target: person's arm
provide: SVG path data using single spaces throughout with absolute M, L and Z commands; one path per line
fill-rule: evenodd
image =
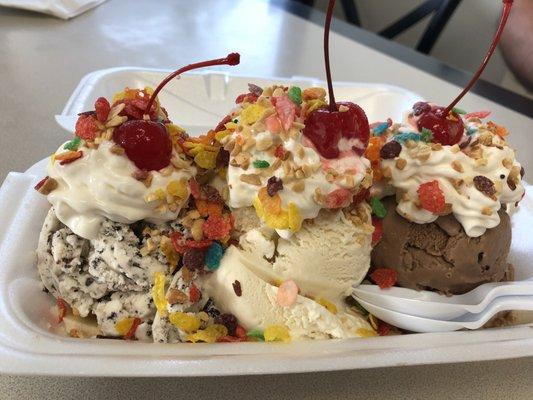
M 506 29 L 503 35 L 501 43 L 501 47 L 504 58 L 508 66 L 516 77 L 529 91 L 533 91 L 533 0 L 515 0 Z

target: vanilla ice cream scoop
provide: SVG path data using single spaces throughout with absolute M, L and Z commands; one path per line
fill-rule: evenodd
M 48 196 L 48 200 L 53 206 L 58 219 L 67 226 L 76 234 L 87 239 L 95 239 L 105 218 L 118 222 L 130 224 L 140 220 L 156 223 L 162 223 L 176 219 L 182 207 L 187 201 L 189 194 L 187 180 L 196 173 L 193 166 L 178 169 L 170 165 L 168 173 L 160 171 L 150 171 L 151 183 L 148 188 L 141 180 L 134 177 L 139 171 L 132 162 L 123 154 L 117 154 L 112 151 L 115 145 L 110 141 L 104 141 L 96 148 L 81 147 L 77 150 L 82 152 L 82 156 L 73 162 L 63 164 L 59 161 L 53 159 L 47 168 L 49 177 L 57 181 L 57 186 Z M 183 190 L 180 198 L 175 198 L 171 206 L 167 207 L 167 195 L 180 186 Z M 60 154 L 66 151 L 63 144 L 55 154 Z
M 302 229 L 287 239 L 280 237 L 274 240 L 265 229 L 253 229 L 241 237 L 240 244 L 244 251 L 251 256 L 257 256 L 270 260 L 269 268 L 283 280 L 292 278 L 303 292 L 316 298 L 323 298 L 340 305 L 345 297 L 350 295 L 352 288 L 362 281 L 370 267 L 371 236 L 373 229 L 371 225 L 369 207 L 363 204 L 359 206 L 359 220 L 355 222 L 349 219 L 343 211 L 322 210 L 316 219 L 303 222 Z
M 293 340 L 306 339 L 345 338 L 367 336 L 369 332 L 373 332 L 371 327 L 363 317 L 355 313 L 349 313 L 348 308 L 339 308 L 332 310 L 305 296 L 298 295 L 293 304 L 287 307 L 281 306 L 277 300 L 278 288 L 271 282 L 282 277 L 272 272 L 267 261 L 257 258 L 252 261 L 248 259 L 245 252 L 231 246 L 227 251 L 218 270 L 207 279 L 206 289 L 215 302 L 218 308 L 226 312 L 234 314 L 245 329 L 257 329 L 264 330 L 270 326 L 277 325 L 283 325 L 288 329 Z M 240 290 L 234 290 L 237 285 Z

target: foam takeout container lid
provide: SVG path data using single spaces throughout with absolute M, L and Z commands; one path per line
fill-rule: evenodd
M 283 343 L 160 344 L 98 339 L 77 339 L 56 335 L 50 329 L 50 307 L 53 302 L 51 296 L 43 292 L 35 265 L 35 251 L 40 231 L 49 206 L 45 198 L 32 188 L 45 174 L 47 160 L 43 160 L 22 173 L 9 173 L 0 190 L 0 315 L 0 373 L 83 376 L 201 376 L 303 372 L 513 358 L 533 355 L 533 324 L 475 331 L 465 331 L 340 340 L 329 340 Z M 242 78 L 219 73 L 185 74 L 179 82 L 173 82 L 160 97 L 173 119 L 182 125 L 195 127 L 199 130 L 216 124 L 230 108 L 236 95 L 246 90 L 246 84 L 251 81 L 259 85 L 278 84 L 310 86 L 321 82 L 304 78 L 278 79 Z M 125 87 L 155 86 L 166 71 L 121 68 L 95 72 L 85 77 L 73 93 L 62 114 L 67 117 L 90 108 L 98 96 L 109 97 Z M 400 88 L 380 85 L 339 84 L 336 92 L 339 99 L 356 101 L 366 109 L 372 121 L 390 117 L 397 118 L 421 97 Z M 529 186 L 517 213 L 512 217 L 513 241 L 510 259 L 517 271 L 517 279 L 533 278 L 533 243 L 530 239 L 533 223 L 533 187 Z

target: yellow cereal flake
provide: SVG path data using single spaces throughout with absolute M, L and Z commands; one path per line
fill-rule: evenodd
M 377 336 L 377 334 L 374 330 L 362 328 L 358 328 L 356 331 L 356 334 L 360 337 L 373 337 Z
M 152 288 L 152 297 L 157 310 L 160 314 L 166 315 L 167 311 L 167 301 L 165 295 L 165 286 L 166 280 L 165 275 L 161 272 L 156 272 L 154 276 L 154 284 Z
M 236 130 L 238 125 L 235 122 L 231 121 L 229 122 L 228 122 L 224 125 L 226 129 L 231 131 Z
M 120 320 L 115 324 L 115 329 L 120 336 L 123 336 L 127 334 L 130 330 L 133 325 L 135 318 L 124 318 Z
M 165 124 L 165 125 L 167 132 L 170 136 L 173 136 L 179 133 L 181 133 L 185 132 L 185 130 L 176 124 L 170 123 Z
M 174 248 L 170 239 L 166 236 L 162 236 L 161 244 L 159 245 L 160 249 L 165 256 L 170 267 L 172 271 L 177 265 L 179 261 L 180 257 Z
M 268 342 L 280 341 L 283 342 L 290 342 L 291 340 L 289 330 L 285 326 L 281 325 L 271 325 L 265 329 L 264 333 L 263 333 L 265 341 Z
M 258 197 L 256 197 L 253 202 L 254 207 L 259 218 L 264 221 L 266 225 L 273 229 L 289 229 L 289 216 L 287 211 L 283 210 L 277 215 L 271 214 L 265 211 Z
M 281 203 L 281 198 L 277 192 L 273 197 L 269 195 L 266 187 L 262 187 L 258 193 L 258 197 L 265 212 L 270 214 L 277 215 L 282 212 Z
M 288 206 L 288 223 L 290 231 L 294 233 L 299 231 L 301 229 L 302 223 L 302 219 L 297 206 L 293 203 L 291 202 Z
M 231 130 L 227 129 L 215 133 L 215 139 L 219 142 L 221 142 L 225 137 L 229 136 L 232 132 Z
M 195 156 L 204 151 L 205 150 L 205 146 L 202 144 L 195 144 L 194 146 L 189 149 L 189 154 L 193 156 Z
M 244 124 L 251 125 L 258 121 L 262 116 L 266 108 L 258 104 L 250 104 L 242 110 L 240 117 L 240 121 Z
M 189 192 L 188 191 L 187 184 L 182 179 L 181 181 L 173 180 L 168 184 L 166 189 L 169 194 L 176 197 L 183 199 L 187 197 Z
M 216 165 L 216 162 L 218 151 L 211 151 L 203 150 L 199 152 L 198 152 L 194 158 L 195 163 L 200 167 L 206 169 L 214 169 Z
M 324 307 L 330 312 L 334 314 L 337 314 L 338 311 L 336 305 L 330 301 L 326 299 L 322 298 L 320 298 L 316 300 L 316 302 Z
M 166 200 L 166 191 L 161 188 L 158 189 L 150 193 L 145 196 L 145 202 L 149 203 L 152 202 L 158 201 L 162 201 Z
M 180 312 L 176 312 L 169 315 L 169 319 L 172 325 L 183 331 L 187 333 L 196 332 L 199 328 L 201 323 L 200 319 L 195 316 L 191 314 Z
M 308 114 L 322 107 L 327 105 L 327 104 L 324 100 L 320 99 L 316 99 L 308 101 L 307 115 Z
M 200 330 L 194 333 L 187 336 L 187 340 L 193 343 L 200 342 L 211 343 L 215 343 L 219 337 L 228 335 L 228 329 L 223 325 L 219 324 L 215 324 L 207 327 L 206 329 Z

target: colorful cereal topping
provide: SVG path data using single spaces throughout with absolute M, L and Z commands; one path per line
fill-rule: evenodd
M 303 220 L 300 213 L 298 208 L 295 204 L 291 202 L 288 206 L 288 227 L 291 232 L 294 233 L 298 232 L 301 228 Z
M 222 337 L 227 336 L 228 332 L 226 327 L 222 325 L 218 324 L 214 324 L 209 326 L 202 330 L 198 330 L 194 333 L 192 333 L 187 336 L 187 340 L 193 343 L 201 342 L 208 343 L 214 343 L 218 341 Z
M 289 88 L 288 93 L 289 98 L 296 104 L 299 105 L 302 103 L 302 89 L 296 86 L 293 86 Z
M 209 239 L 216 240 L 220 240 L 226 238 L 229 234 L 232 226 L 230 218 L 219 215 L 209 215 L 208 219 L 204 223 L 202 228 L 205 236 Z
M 140 318 L 127 317 L 129 318 L 124 318 L 118 321 L 115 326 L 116 332 L 126 340 L 130 340 L 134 338 L 135 333 L 138 327 L 142 322 Z
M 386 289 L 391 287 L 395 285 L 397 281 L 398 275 L 397 271 L 393 269 L 387 268 L 376 268 L 370 275 L 370 277 L 374 283 L 375 283 L 382 289 Z
M 299 289 L 295 282 L 291 279 L 285 281 L 278 287 L 276 299 L 278 304 L 283 307 L 289 307 L 293 305 L 298 295 Z
M 260 341 L 265 341 L 265 338 L 263 332 L 259 330 L 251 330 L 247 332 L 246 335 L 251 338 L 254 338 Z
M 76 137 L 63 146 L 64 150 L 76 151 L 80 145 L 82 141 L 80 137 Z
M 324 307 L 330 312 L 333 314 L 337 314 L 338 310 L 337 311 L 337 306 L 332 302 L 328 300 L 323 298 L 320 298 L 316 300 L 318 304 L 322 305 Z
M 169 314 L 169 319 L 170 323 L 179 329 L 187 333 L 195 332 L 199 329 L 202 321 L 191 313 L 177 312 Z
M 356 334 L 360 337 L 373 337 L 377 336 L 377 333 L 375 331 L 368 329 L 363 328 L 359 328 L 356 330 Z
M 165 289 L 166 279 L 165 275 L 161 272 L 156 272 L 155 274 L 153 287 L 152 288 L 152 297 L 157 310 L 160 314 L 166 315 L 167 311 L 167 301 L 165 295 Z
M 385 218 L 387 211 L 385 207 L 381 201 L 376 197 L 371 197 L 370 202 L 370 204 L 372 209 L 372 213 L 379 218 Z
M 445 199 L 443 191 L 440 188 L 438 181 L 434 181 L 428 182 L 420 185 L 418 189 L 418 194 L 421 206 L 426 210 L 431 212 L 437 214 L 441 213 L 445 208 Z
M 207 250 L 205 257 L 205 263 L 206 267 L 210 270 L 215 270 L 219 268 L 221 260 L 224 254 L 224 248 L 220 243 L 215 241 Z
M 374 228 L 374 230 L 372 236 L 372 245 L 374 246 L 381 240 L 383 233 L 383 223 L 381 219 L 377 217 L 373 216 L 372 219 L 372 224 Z
M 279 325 L 272 325 L 267 327 L 263 333 L 264 338 L 265 342 L 290 342 L 291 338 L 289 331 L 285 326 Z

